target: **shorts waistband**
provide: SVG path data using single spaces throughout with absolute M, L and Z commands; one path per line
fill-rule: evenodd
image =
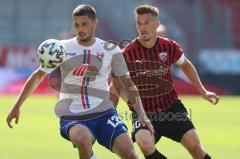
M 103 112 L 100 112 L 88 114 L 77 116 L 63 116 L 59 118 L 62 120 L 88 120 L 97 118 L 114 110 L 116 109 L 109 109 Z

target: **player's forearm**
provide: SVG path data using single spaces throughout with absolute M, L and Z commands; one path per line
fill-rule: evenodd
M 33 92 L 41 82 L 44 79 L 45 75 L 44 73 L 40 73 L 37 71 L 35 71 L 27 80 L 22 89 L 20 93 L 16 102 L 15 107 L 20 108 L 24 102 Z
M 118 104 L 120 96 L 117 90 L 114 88 L 113 83 L 110 85 L 110 99 L 113 103 L 114 107 L 116 108 Z
M 110 86 L 110 99 L 113 103 L 115 108 L 117 107 L 119 100 L 119 98 L 121 97 L 120 93 L 121 95 L 121 90 L 123 89 L 123 85 L 122 84 L 119 80 L 118 78 L 114 77 L 112 78 L 112 82 Z
M 200 94 L 204 94 L 206 91 L 206 90 L 203 85 L 195 68 L 193 64 L 188 60 L 186 64 L 185 65 L 181 67 L 184 73 L 188 78 L 196 89 L 197 89 Z
M 132 104 L 134 107 L 139 117 L 140 116 L 146 116 L 141 100 L 137 87 L 136 87 L 130 78 L 124 78 L 126 79 L 121 79 L 121 81 L 123 84 L 123 86 L 126 91 L 128 99 Z
M 146 116 L 146 114 L 143 107 L 140 96 L 138 92 L 138 90 L 136 86 L 134 85 L 130 86 L 132 87 L 128 87 L 130 88 L 125 90 L 127 90 L 128 99 L 133 105 L 139 117 L 140 116 Z

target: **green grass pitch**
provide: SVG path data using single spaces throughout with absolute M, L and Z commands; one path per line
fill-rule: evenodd
M 51 159 L 78 159 L 76 150 L 72 147 L 71 143 L 63 139 L 59 134 L 59 125 L 58 120 L 55 116 L 53 110 L 57 97 L 51 96 L 33 96 L 27 100 L 22 109 L 21 113 L 21 117 L 18 125 L 14 125 L 13 129 L 8 128 L 5 120 L 10 108 L 14 103 L 16 99 L 16 96 L 0 96 L 0 159 Z M 200 97 L 194 96 L 182 96 L 181 99 L 189 111 L 191 108 L 191 116 L 201 140 L 201 141 L 205 148 L 214 159 L 225 159 L 229 158 L 234 159 L 239 159 L 240 155 L 239 151 L 240 147 L 240 97 L 221 97 L 221 101 L 217 106 L 213 106 L 209 103 Z M 191 158 L 187 151 L 179 144 L 163 137 L 157 145 L 158 149 L 168 157 L 171 159 L 189 159 Z M 118 157 L 96 143 L 93 148 L 96 155 L 99 159 L 118 159 Z M 131 130 L 131 122 L 129 118 L 129 113 L 126 105 L 123 101 L 118 105 L 118 110 L 128 126 L 129 130 Z M 136 145 L 135 146 L 138 154 L 139 154 L 143 157 Z M 125 113 L 127 110 L 127 118 Z

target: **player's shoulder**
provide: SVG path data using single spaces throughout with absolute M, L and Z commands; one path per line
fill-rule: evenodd
M 170 45 L 174 44 L 177 45 L 175 44 L 179 45 L 178 44 L 175 40 L 169 38 L 163 37 L 158 37 L 159 39 L 159 44 L 172 44 Z
M 64 40 L 60 40 L 61 43 L 66 46 L 66 45 L 70 45 L 76 43 L 77 40 L 76 37 L 72 37 L 74 38 Z
M 104 39 L 96 38 L 97 42 L 97 44 L 99 44 L 105 47 L 109 45 L 109 47 L 117 46 L 112 42 L 103 40 Z
M 137 39 L 135 39 L 133 40 L 123 48 L 124 53 L 125 53 L 134 49 L 137 47 Z
M 105 48 L 109 45 L 107 44 L 111 44 L 110 43 L 100 38 L 96 38 L 96 41 L 94 45 L 98 46 L 99 47 Z
M 97 47 L 101 47 L 103 48 L 105 52 L 109 53 L 113 53 L 113 54 L 117 53 L 121 53 L 123 51 L 119 48 L 120 47 L 111 42 L 103 40 L 99 38 L 97 38 L 97 43 L 95 44 L 99 46 Z
M 107 42 L 106 41 L 100 38 L 96 37 L 96 43 L 94 44 L 100 45 L 98 44 L 103 45 Z

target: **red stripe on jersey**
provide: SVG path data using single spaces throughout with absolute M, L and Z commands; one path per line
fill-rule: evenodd
M 132 79 L 135 84 L 138 88 L 144 108 L 148 112 L 164 111 L 169 108 L 178 101 L 177 93 L 173 85 L 170 69 L 172 63 L 178 59 L 182 53 L 177 43 L 165 38 L 160 38 L 160 36 L 153 47 L 149 49 L 144 47 L 136 39 L 132 42 L 125 48 L 124 52 L 124 56 Z M 138 75 L 136 77 L 136 73 L 144 75 L 140 77 Z
M 80 66 L 78 67 L 76 67 L 73 72 L 73 75 L 76 76 L 80 76 L 80 73 L 83 68 L 84 70 L 84 67 Z
M 155 104 L 151 104 L 152 106 L 151 112 L 153 112 L 157 109 L 157 105 L 158 101 L 156 97 L 155 97 L 153 98 L 152 99 L 152 103 L 157 103 Z M 160 52 L 157 52 L 157 47 L 154 47 L 154 50 L 155 60 L 159 59 L 159 55 L 157 54 Z M 157 69 L 158 68 L 157 63 L 154 63 L 154 69 Z M 155 88 L 154 93 L 155 94 L 157 94 L 157 90 Z M 160 84 L 160 82 L 157 83 Z
M 86 82 L 86 77 L 83 77 L 82 81 L 81 92 L 81 98 L 82 104 L 84 109 L 86 109 L 86 104 L 84 94 L 85 96 L 85 91 L 84 93 Z
M 80 66 L 76 69 L 75 76 L 80 76 L 82 71 L 84 68 L 85 67 Z
M 74 74 L 75 76 L 78 69 L 76 67 L 73 72 L 73 76 Z
M 148 56 L 150 56 L 150 55 L 147 51 L 146 53 L 146 48 L 145 48 L 138 46 L 139 49 L 143 58 L 142 59 L 142 67 L 144 67 L 143 71 L 148 71 L 149 67 L 147 60 L 148 62 L 149 60 Z M 143 78 L 145 82 L 144 81 L 143 89 L 144 89 L 143 93 L 141 93 L 143 97 L 145 97 L 147 95 L 147 91 L 144 91 L 146 90 L 150 87 L 147 85 L 149 82 L 147 78 L 143 77 L 141 78 Z M 151 109 L 150 107 L 150 105 L 151 107 L 150 102 L 148 98 L 144 98 L 145 99 L 141 101 L 145 104 L 144 105 L 145 109 Z M 146 76 L 148 76 L 147 74 Z
M 83 65 L 81 66 L 80 66 L 77 72 L 77 75 L 80 76 L 84 76 L 85 72 L 87 68 L 87 67 Z

